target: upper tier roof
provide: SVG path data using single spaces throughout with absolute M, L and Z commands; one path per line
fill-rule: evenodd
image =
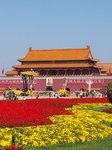
M 61 61 L 76 60 L 88 60 L 88 59 L 95 62 L 98 62 L 99 60 L 93 58 L 92 54 L 91 53 L 90 46 L 85 47 L 87 48 L 77 48 L 61 49 L 47 49 L 39 50 L 41 49 L 36 50 L 32 50 L 32 48 L 29 48 L 29 50 L 26 56 L 23 58 L 18 59 L 18 61 L 22 62 L 27 61 Z

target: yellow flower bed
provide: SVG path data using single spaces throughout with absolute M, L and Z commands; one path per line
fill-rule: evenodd
M 91 110 L 88 110 L 88 108 L 94 108 L 101 107 L 106 104 L 81 104 L 79 105 L 75 105 L 71 108 L 66 108 L 74 113 L 74 115 L 66 115 L 54 116 L 50 117 L 54 124 L 50 125 L 45 125 L 34 127 L 30 127 L 10 128 L 0 128 L 0 146 L 7 146 L 11 145 L 12 135 L 13 134 L 15 138 L 15 142 L 17 145 L 34 146 L 41 146 L 57 144 L 62 143 L 73 143 L 81 141 L 83 142 L 87 141 L 96 140 L 94 139 L 109 137 L 107 136 L 112 135 L 112 129 L 111 127 L 104 124 L 104 122 L 108 122 L 112 123 L 112 114 L 108 114 L 103 112 L 99 112 Z M 112 106 L 112 104 L 108 104 L 108 106 Z

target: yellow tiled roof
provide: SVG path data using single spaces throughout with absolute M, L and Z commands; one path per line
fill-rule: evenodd
M 9 75 L 18 75 L 18 71 L 14 70 L 10 71 L 8 71 L 4 74 Z
M 56 68 L 54 69 L 59 68 L 83 68 L 90 67 L 101 68 L 101 66 L 89 64 L 85 63 L 87 64 L 26 64 L 11 66 L 14 68 L 20 69 L 21 67 L 21 69 L 28 68 L 26 69 L 31 68 L 29 69 L 33 68 L 31 69 L 36 68 L 40 69 L 49 68 Z
M 77 48 L 61 49 L 49 49 L 39 50 L 41 49 L 36 50 L 32 50 L 32 48 L 29 48 L 29 50 L 27 54 L 24 58 L 19 59 L 17 60 L 21 62 L 28 61 L 59 61 L 74 60 L 87 60 L 89 59 L 93 61 L 98 61 L 98 60 L 93 58 L 91 53 L 90 46 L 85 47 L 87 48 Z
M 112 71 L 112 63 L 96 63 L 99 65 L 103 66 L 103 67 L 102 71 L 106 71 L 107 73 L 111 73 Z

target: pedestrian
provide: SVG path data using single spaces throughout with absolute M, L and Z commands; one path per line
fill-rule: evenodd
M 6 91 L 4 89 L 3 94 L 4 98 L 6 98 Z
M 80 98 L 84 97 L 83 96 L 83 91 L 81 89 L 80 94 Z

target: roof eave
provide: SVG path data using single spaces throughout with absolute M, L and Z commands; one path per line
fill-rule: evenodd
M 40 62 L 53 61 L 78 61 L 82 60 L 80 61 L 85 60 L 89 60 L 89 58 L 84 58 L 80 59 L 70 59 L 72 60 L 64 59 L 65 60 L 59 59 L 53 59 L 49 60 L 51 59 L 47 60 L 43 59 L 44 60 L 37 60 L 31 59 L 33 60 L 29 59 L 31 60 L 22 59 L 18 59 L 19 62 L 37 62 L 35 61 Z

